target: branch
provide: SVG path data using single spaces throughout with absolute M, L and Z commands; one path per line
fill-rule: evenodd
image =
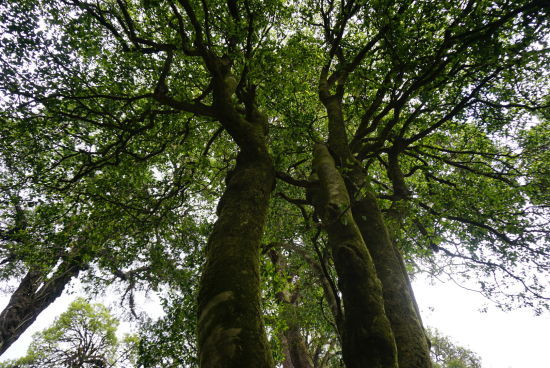
M 466 164 L 450 160 L 439 156 L 426 153 L 421 151 L 417 148 L 413 149 L 420 154 L 427 156 L 445 163 L 452 166 L 474 173 L 474 174 L 484 176 L 493 179 L 499 180 L 513 187 L 517 187 L 519 185 L 513 182 L 505 177 L 503 176 L 507 175 L 511 176 L 514 174 L 510 174 L 499 172 L 488 172 L 480 171 L 470 167 Z M 483 165 L 491 167 L 487 163 L 481 162 Z
M 206 156 L 207 155 L 210 148 L 213 143 L 219 136 L 224 131 L 224 127 L 221 127 L 217 129 L 207 143 L 207 144 L 202 154 L 202 156 Z
M 148 52 L 155 51 L 165 51 L 174 50 L 177 48 L 171 44 L 159 43 L 152 40 L 146 39 L 142 37 L 137 35 L 135 26 L 134 22 L 129 13 L 125 1 L 121 0 L 116 0 L 117 3 L 123 15 L 124 21 L 115 16 L 119 21 L 122 27 L 124 24 L 128 27 L 127 28 L 123 27 L 126 31 L 127 35 L 134 44 L 138 50 L 147 50 Z M 143 49 L 139 44 L 148 46 L 152 49 Z
M 499 269 L 512 278 L 520 283 L 524 288 L 527 291 L 536 297 L 545 300 L 550 300 L 550 297 L 546 297 L 538 293 L 528 286 L 525 282 L 521 277 L 517 276 L 511 272 L 504 266 L 490 261 L 484 261 L 477 258 L 465 256 L 466 255 L 458 254 L 454 253 L 442 247 L 438 247 L 439 251 L 440 250 L 448 256 L 462 259 L 495 269 L 495 268 Z
M 167 55 L 156 87 L 153 96 L 155 100 L 162 104 L 173 108 L 177 110 L 188 112 L 202 116 L 212 117 L 216 117 L 215 110 L 210 106 L 205 105 L 199 102 L 192 103 L 177 100 L 168 95 L 168 88 L 166 84 L 166 79 L 169 73 L 173 57 L 173 51 L 167 51 Z
M 182 48 L 185 54 L 192 56 L 200 56 L 198 50 L 192 48 L 190 40 L 185 30 L 184 22 L 182 16 L 178 10 L 175 4 L 172 0 L 169 0 L 169 5 L 177 20 L 178 24 L 178 31 L 182 40 Z
M 474 226 L 488 231 L 504 242 L 508 244 L 513 245 L 517 244 L 517 241 L 512 240 L 505 234 L 497 230 L 492 227 L 481 222 L 462 217 L 449 215 L 435 211 L 429 206 L 421 202 L 417 202 L 419 206 L 428 211 L 431 214 L 443 218 L 460 222 L 466 224 Z
M 496 108 L 520 108 L 535 112 L 535 111 L 542 110 L 550 108 L 550 105 L 535 106 L 525 105 L 527 104 L 513 103 L 501 104 L 494 102 L 482 99 L 476 99 L 473 101 L 477 102 Z
M 280 171 L 276 171 L 276 177 L 281 180 L 289 184 L 305 188 L 310 188 L 314 186 L 319 182 L 317 181 L 311 181 L 300 179 L 296 179 L 291 176 L 290 175 Z
M 203 31 L 201 26 L 197 18 L 193 8 L 188 0 L 177 0 L 182 6 L 186 12 L 195 31 L 196 37 L 195 42 L 203 57 L 207 56 L 207 50 L 204 44 L 203 35 Z
M 448 113 L 431 126 L 428 128 L 418 133 L 412 137 L 405 140 L 408 145 L 421 139 L 427 136 L 440 127 L 455 116 L 467 106 L 471 103 L 471 99 L 488 83 L 501 71 L 504 69 L 502 68 L 498 68 L 494 72 L 483 78 L 480 82 L 469 94 L 462 98 L 460 102 Z

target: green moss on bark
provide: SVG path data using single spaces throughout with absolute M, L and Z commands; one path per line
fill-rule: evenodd
M 201 368 L 239 368 L 246 367 L 271 368 L 273 364 L 261 317 L 260 301 L 259 258 L 259 248 L 270 196 L 274 181 L 274 171 L 267 150 L 253 151 L 242 151 L 238 156 L 236 165 L 220 204 L 218 218 L 207 245 L 207 261 L 204 267 L 199 295 L 199 322 L 198 327 L 200 364 Z
M 352 210 L 366 245 L 373 258 L 377 273 L 383 285 L 384 306 L 394 334 L 398 352 L 399 368 L 431 368 L 428 343 L 409 279 L 400 254 L 391 240 L 387 230 L 380 210 L 377 204 L 374 194 L 367 192 L 363 198 L 353 204 Z
M 319 144 L 314 149 L 313 171 L 319 176 L 320 187 L 315 191 L 313 200 L 316 208 L 326 228 L 343 299 L 344 311 L 342 346 L 345 364 L 349 368 L 397 368 L 397 351 L 390 323 L 385 314 L 381 282 L 378 278 L 373 261 L 365 245 L 350 208 L 350 200 L 344 181 L 333 160 L 326 146 Z

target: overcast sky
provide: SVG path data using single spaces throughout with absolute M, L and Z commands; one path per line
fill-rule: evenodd
M 499 310 L 478 294 L 461 288 L 450 283 L 432 285 L 424 280 L 416 280 L 413 285 L 422 316 L 425 325 L 439 329 L 442 333 L 449 336 L 456 342 L 476 352 L 482 359 L 482 368 L 550 368 L 550 316 L 548 312 L 541 316 L 536 317 L 532 311 L 524 309 L 505 312 Z M 490 306 L 486 314 L 478 311 L 486 305 Z
M 469 348 L 482 357 L 483 368 L 550 368 L 550 314 L 537 317 L 530 310 L 517 310 L 510 312 L 502 312 L 491 306 L 487 313 L 480 313 L 479 309 L 486 305 L 486 301 L 479 295 L 460 288 L 450 283 L 433 285 L 422 279 L 418 279 L 413 284 L 418 302 L 425 325 L 436 328 L 459 344 Z M 78 295 L 65 293 L 49 307 L 14 345 L 2 356 L 1 360 L 19 357 L 24 355 L 33 333 L 48 327 L 59 313 L 63 312 Z M 7 303 L 8 297 L 1 297 L 0 302 L 1 309 Z M 106 300 L 98 300 L 105 304 Z

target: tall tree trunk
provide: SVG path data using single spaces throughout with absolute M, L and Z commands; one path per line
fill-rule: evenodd
M 0 314 L 0 354 L 1 356 L 25 331 L 36 319 L 38 315 L 59 297 L 70 280 L 78 275 L 81 270 L 86 267 L 79 262 L 73 259 L 74 262 L 65 261 L 60 264 L 52 277 L 47 277 L 48 271 L 32 269 L 28 271 L 11 297 L 9 303 Z
M 282 363 L 282 368 L 294 368 L 294 367 L 291 356 L 289 344 L 284 334 L 282 334 L 280 338 L 281 338 L 282 349 L 282 353 L 284 357 L 284 361 Z
M 226 179 L 227 187 L 218 204 L 218 217 L 206 246 L 206 261 L 203 267 L 198 298 L 198 341 L 200 368 L 270 368 L 274 366 L 263 323 L 260 302 L 260 279 L 259 260 L 262 234 L 266 219 L 270 196 L 275 184 L 275 170 L 267 148 L 268 118 L 257 109 L 254 86 L 242 90 L 240 95 L 246 109 L 237 108 L 234 102 L 237 85 L 236 79 L 231 72 L 231 62 L 225 58 L 218 58 L 205 51 L 203 57 L 212 76 L 213 102 L 217 119 L 232 137 L 239 149 L 234 170 L 228 173 Z
M 329 146 L 336 156 L 341 168 L 347 169 L 346 182 L 347 191 L 352 199 L 351 204 L 353 216 L 374 263 L 377 274 L 382 284 L 385 312 L 390 321 L 398 353 L 399 368 L 430 368 L 429 346 L 407 273 L 400 253 L 391 240 L 375 196 L 369 189 L 364 171 L 361 166 L 352 155 L 348 145 L 341 103 L 341 94 L 330 96 L 326 88 L 320 88 L 321 100 L 326 108 L 329 119 Z M 406 196 L 408 192 L 405 185 L 397 163 L 398 146 L 390 155 L 390 170 L 388 174 L 392 180 L 396 194 Z
M 390 238 L 374 194 L 369 191 L 364 197 L 354 203 L 352 207 L 353 214 L 366 245 L 373 259 L 379 277 L 383 286 L 384 304 L 387 316 L 390 320 L 397 347 L 400 368 L 431 368 L 428 342 L 416 304 L 408 276 L 401 255 Z
M 351 197 L 356 199 L 352 201 L 352 212 L 368 249 L 373 258 L 376 269 L 383 286 L 384 301 L 386 313 L 390 321 L 397 345 L 399 368 L 431 368 L 429 345 L 402 256 L 392 240 L 389 229 L 378 205 L 376 197 L 369 187 L 365 175 L 360 167 L 353 167 L 347 181 L 347 187 Z M 394 195 L 404 200 L 395 202 L 393 207 L 394 227 L 400 226 L 406 211 L 402 208 L 409 193 L 398 163 L 399 145 L 394 150 L 390 151 L 388 175 L 392 181 Z
M 273 367 L 272 357 L 267 342 L 261 316 L 260 295 L 259 258 L 260 242 L 267 212 L 270 194 L 273 189 L 275 177 L 272 162 L 265 146 L 259 145 L 251 145 L 242 149 L 238 155 L 235 169 L 228 177 L 226 190 L 220 201 L 218 208 L 218 218 L 207 244 L 206 258 L 201 281 L 198 303 L 198 329 L 200 364 L 201 368 L 263 368 Z
M 377 276 L 375 266 L 350 210 L 350 199 L 343 179 L 336 167 L 334 160 L 325 145 L 317 144 L 314 149 L 313 171 L 319 178 L 319 188 L 312 193 L 314 204 L 326 228 L 343 298 L 344 309 L 343 336 L 343 355 L 345 364 L 349 368 L 397 368 L 397 351 L 390 323 L 385 313 L 381 282 Z

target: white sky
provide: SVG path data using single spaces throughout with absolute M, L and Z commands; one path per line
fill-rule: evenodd
M 503 312 L 490 306 L 487 313 L 479 313 L 479 309 L 486 305 L 486 300 L 477 294 L 460 288 L 452 283 L 430 285 L 426 280 L 418 278 L 413 284 L 425 325 L 436 328 L 446 335 L 451 337 L 453 341 L 472 350 L 482 357 L 482 368 L 550 368 L 550 314 L 536 317 L 530 310 L 517 310 L 510 312 Z M 71 301 L 78 295 L 65 293 L 50 306 L 12 347 L 4 354 L 0 360 L 16 358 L 24 355 L 33 333 L 48 327 L 56 316 L 66 310 Z M 0 297 L 0 309 L 7 303 L 9 297 Z M 106 304 L 111 304 L 105 300 L 98 300 Z
M 487 300 L 475 292 L 467 291 L 451 283 L 439 283 L 432 285 L 424 279 L 419 279 L 412 283 L 425 325 L 436 328 L 446 335 L 451 337 L 453 341 L 477 353 L 482 359 L 482 368 L 550 368 L 550 316 L 548 312 L 538 317 L 530 310 L 522 309 L 509 312 L 504 312 L 491 305 Z M 478 311 L 486 305 L 490 306 L 486 314 Z

